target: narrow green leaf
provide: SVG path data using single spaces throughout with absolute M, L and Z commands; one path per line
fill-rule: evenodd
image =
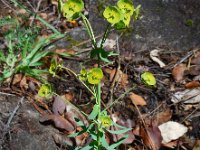
M 116 134 L 122 134 L 127 132 L 133 129 L 129 128 L 124 128 L 126 129 L 118 130 L 112 130 L 106 129 L 109 133 Z
M 100 106 L 97 104 L 95 104 L 92 111 L 88 117 L 89 120 L 92 120 L 96 118 L 99 112 L 99 110 Z
M 2 50 L 0 50 L 0 61 L 5 62 L 6 62 L 6 58 Z
M 115 143 L 110 146 L 108 150 L 113 150 L 118 146 L 122 144 L 128 137 L 128 135 L 125 135 L 124 137 L 120 139 Z
M 29 64 L 29 66 L 33 66 L 31 65 L 34 64 L 39 61 L 39 60 L 47 55 L 48 55 L 49 51 L 42 51 L 44 52 L 40 52 L 35 55 L 31 60 Z

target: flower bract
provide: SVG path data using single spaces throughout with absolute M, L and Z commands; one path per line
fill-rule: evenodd
M 101 69 L 99 68 L 94 68 L 90 70 L 88 74 L 88 82 L 91 84 L 96 84 L 100 83 L 100 82 L 103 77 L 103 73 Z
M 113 6 L 110 6 L 106 7 L 106 8 L 103 13 L 103 15 L 107 20 L 109 23 L 114 24 L 118 23 L 121 19 L 122 15 L 121 17 L 121 12 L 120 11 L 117 7 Z
M 119 0 L 117 3 L 117 5 L 120 9 L 120 11 L 121 9 L 123 13 L 129 15 L 129 16 L 133 15 L 134 10 L 134 6 L 132 1 L 128 0 Z
M 52 92 L 52 88 L 51 85 L 47 84 L 43 84 L 40 88 L 38 92 L 38 95 L 41 97 L 46 97 L 46 98 L 50 96 L 51 96 Z
M 73 19 L 73 16 L 82 11 L 84 7 L 84 4 L 82 0 L 69 0 L 63 5 L 62 12 L 63 10 L 63 15 L 68 19 Z
M 154 76 L 151 72 L 144 72 L 141 76 L 142 81 L 147 85 L 151 86 L 155 86 L 156 84 L 156 80 Z

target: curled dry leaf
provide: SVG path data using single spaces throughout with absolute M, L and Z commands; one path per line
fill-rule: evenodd
M 67 120 L 63 117 L 59 115 L 50 115 L 46 114 L 44 115 L 40 118 L 40 122 L 42 122 L 53 121 L 56 128 L 68 131 L 69 132 L 71 132 L 75 130 L 74 126 Z
M 198 81 L 192 81 L 190 82 L 186 84 L 185 83 L 185 87 L 189 89 L 197 87 L 200 87 L 200 82 Z
M 161 68 L 165 67 L 166 65 L 158 58 L 159 56 L 159 52 L 163 50 L 160 49 L 155 49 L 150 52 L 150 57 L 154 62 L 158 63 Z
M 191 89 L 187 89 L 183 91 L 177 92 L 173 95 L 171 101 L 175 103 L 177 103 L 181 101 L 185 103 L 186 104 L 192 104 L 199 103 L 200 101 L 200 89 L 199 87 L 197 88 Z
M 178 82 L 182 81 L 184 76 L 184 73 L 187 69 L 186 64 L 180 64 L 176 66 L 175 66 L 172 71 L 172 74 L 175 81 Z
M 142 96 L 141 98 L 141 96 L 131 92 L 129 97 L 130 97 L 131 100 L 133 104 L 142 106 L 146 105 L 146 102 Z
M 182 136 L 186 133 L 188 129 L 183 125 L 179 123 L 173 121 L 169 121 L 165 123 L 160 125 L 158 128 L 160 129 L 162 137 L 163 137 L 163 141 L 161 142 L 166 143 L 167 143 L 173 140 L 175 140 Z
M 161 133 L 156 122 L 152 122 L 151 125 L 145 128 L 143 127 L 140 128 L 140 135 L 143 140 L 144 144 L 149 148 L 153 150 L 160 150 L 158 149 L 162 146 L 161 145 L 162 140 Z

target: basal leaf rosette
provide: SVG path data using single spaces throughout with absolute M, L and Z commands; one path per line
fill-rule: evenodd
M 117 5 L 122 12 L 127 15 L 132 16 L 134 11 L 134 6 L 132 1 L 128 0 L 119 0 L 117 3 Z
M 82 0 L 69 0 L 63 5 L 63 9 L 62 7 L 63 14 L 67 19 L 71 20 L 76 19 L 79 15 L 79 14 L 84 8 L 84 4 Z
M 43 84 L 40 88 L 38 92 L 38 94 L 40 97 L 44 97 L 47 98 L 51 96 L 52 94 L 52 88 L 50 84 Z
M 117 23 L 121 20 L 122 16 L 120 10 L 115 6 L 110 6 L 106 7 L 106 8 L 103 13 L 103 15 L 107 20 L 109 23 L 113 24 L 113 25 Z
M 89 83 L 92 84 L 99 84 L 101 80 L 103 77 L 103 73 L 101 69 L 102 68 L 94 68 L 90 70 L 88 74 L 88 77 L 87 78 Z

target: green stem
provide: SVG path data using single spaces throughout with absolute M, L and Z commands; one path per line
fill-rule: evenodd
M 60 65 L 58 67 L 65 70 L 70 72 L 71 73 L 78 79 L 78 76 L 75 72 L 68 68 L 64 67 Z M 82 84 L 86 87 L 91 94 L 96 98 L 96 94 L 85 84 L 82 80 L 79 80 L 81 83 Z
M 25 10 L 30 14 L 36 17 L 36 19 L 37 19 L 45 25 L 55 33 L 60 34 L 62 34 L 60 32 L 47 22 L 43 19 L 30 10 L 26 7 L 15 0 L 9 0 L 19 7 Z
M 111 24 L 108 24 L 103 36 L 100 46 L 100 48 L 102 48 L 104 43 L 105 43 L 106 39 L 107 39 L 108 35 L 110 32 L 111 28 Z
M 96 40 L 94 34 L 93 30 L 89 21 L 85 16 L 86 15 L 81 14 L 81 16 L 85 25 L 90 38 L 92 42 L 92 45 L 95 47 L 93 48 L 97 48 Z

